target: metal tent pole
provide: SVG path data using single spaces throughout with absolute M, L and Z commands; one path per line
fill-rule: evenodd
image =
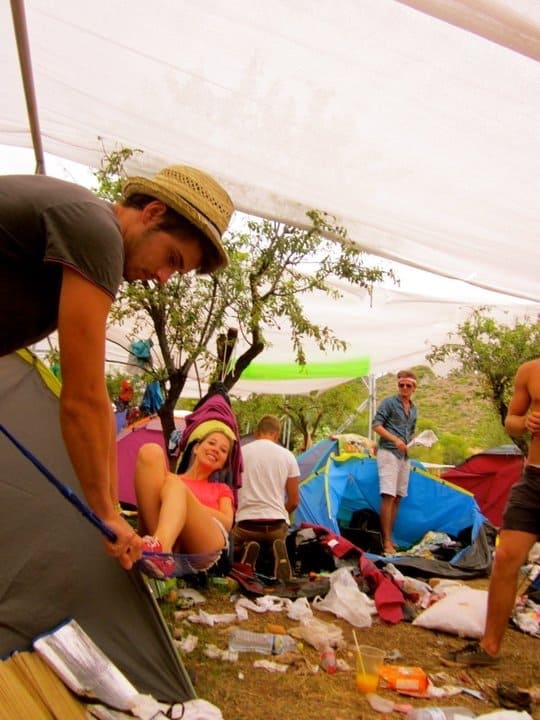
M 35 174 L 46 174 L 43 148 L 38 116 L 37 102 L 36 98 L 26 20 L 24 5 L 24 0 L 11 0 L 11 5 L 14 28 L 24 89 L 36 164 Z
M 376 379 L 374 374 L 370 374 L 368 377 L 368 385 L 367 383 L 368 391 L 368 439 L 373 440 L 374 435 L 372 427 L 372 423 L 376 410 Z

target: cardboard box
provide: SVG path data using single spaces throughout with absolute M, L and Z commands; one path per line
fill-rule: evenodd
M 425 672 L 420 667 L 412 666 L 403 666 L 383 665 L 380 670 L 379 674 L 380 678 L 379 687 L 401 691 L 405 691 L 424 692 L 427 688 L 428 682 L 428 678 Z

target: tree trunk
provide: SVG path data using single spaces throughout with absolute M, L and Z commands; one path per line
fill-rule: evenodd
M 169 376 L 170 385 L 168 390 L 165 394 L 165 400 L 158 413 L 161 420 L 163 434 L 167 456 L 170 468 L 174 470 L 177 460 L 169 451 L 169 440 L 171 435 L 176 428 L 174 418 L 174 411 L 182 390 L 185 385 L 187 374 L 180 372 L 175 372 Z

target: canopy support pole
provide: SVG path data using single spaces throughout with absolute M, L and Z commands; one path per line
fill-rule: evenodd
M 11 0 L 11 5 L 14 28 L 24 89 L 34 151 L 36 162 L 35 174 L 45 174 L 45 163 L 38 114 L 29 43 L 24 5 L 24 0 Z

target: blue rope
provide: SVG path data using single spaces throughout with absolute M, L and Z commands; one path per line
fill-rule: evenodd
M 76 494 L 73 490 L 64 484 L 53 475 L 40 461 L 32 452 L 23 445 L 6 429 L 4 425 L 0 424 L 0 430 L 19 450 L 57 489 L 69 502 L 73 505 L 108 539 L 112 542 L 117 541 L 117 536 Z
M 81 512 L 83 516 L 87 519 L 108 539 L 112 542 L 117 541 L 117 536 L 77 495 L 72 489 L 63 483 L 48 470 L 35 455 L 7 430 L 4 425 L 0 423 L 0 430 L 12 443 L 57 489 L 67 500 Z M 146 556 L 167 556 L 172 558 L 176 564 L 175 570 L 171 575 L 176 576 L 198 572 L 197 568 L 204 560 L 213 558 L 218 551 L 209 553 L 191 554 L 159 553 L 143 553 L 143 558 L 139 561 L 141 568 L 145 573 L 154 577 L 159 577 L 148 566 L 148 562 L 144 562 Z

